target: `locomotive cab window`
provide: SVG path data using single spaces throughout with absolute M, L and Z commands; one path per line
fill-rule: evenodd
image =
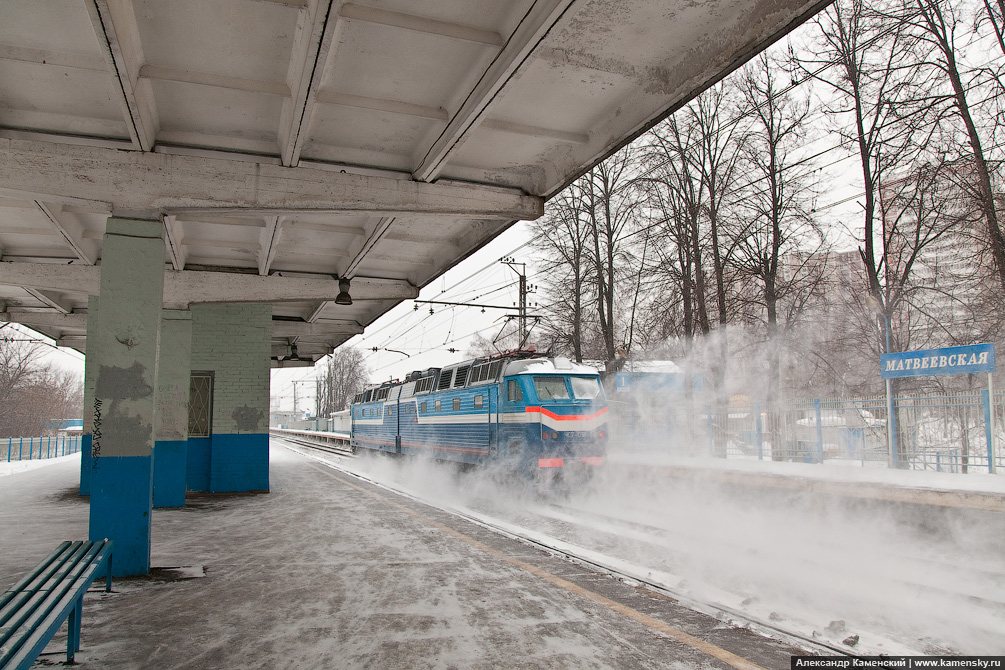
M 567 385 L 564 377 L 534 377 L 535 388 L 539 399 L 543 400 L 570 399 Z
M 507 390 L 507 400 L 510 402 L 519 402 L 523 400 L 523 395 L 517 380 L 513 379 L 508 381 Z
M 574 397 L 578 399 L 592 399 L 597 398 L 600 394 L 599 379 L 592 377 L 571 377 L 570 380 Z
M 422 401 L 420 409 L 421 413 L 427 413 L 427 401 Z

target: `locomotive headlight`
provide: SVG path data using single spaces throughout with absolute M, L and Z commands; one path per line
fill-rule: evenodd
M 557 440 L 559 437 L 558 433 L 553 431 L 551 434 L 551 439 L 553 440 Z

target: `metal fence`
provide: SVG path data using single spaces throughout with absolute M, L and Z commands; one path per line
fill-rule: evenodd
M 26 460 L 50 458 L 76 453 L 80 451 L 81 435 L 59 435 L 57 436 L 0 438 L 0 459 L 4 454 L 4 448 L 6 448 L 6 462 Z
M 763 404 L 734 402 L 720 407 L 694 399 L 653 395 L 634 397 L 619 394 L 610 399 L 614 424 L 612 431 L 619 444 L 635 450 L 653 450 L 680 456 L 706 455 L 723 458 L 821 463 L 834 460 L 862 466 L 875 465 L 907 469 L 963 473 L 994 471 L 1005 467 L 1005 395 L 995 395 L 993 406 L 986 391 L 928 396 L 902 396 L 895 399 L 893 424 L 889 427 L 886 397 Z M 992 435 L 991 411 L 995 413 L 996 434 Z

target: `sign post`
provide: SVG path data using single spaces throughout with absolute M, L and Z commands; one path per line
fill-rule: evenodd
M 994 438 L 996 430 L 995 423 L 993 373 L 995 369 L 994 343 L 988 343 L 956 347 L 882 354 L 880 358 L 881 374 L 887 385 L 888 418 L 887 422 L 890 445 L 890 466 L 895 467 L 896 461 L 893 427 L 892 429 L 894 406 L 891 390 L 891 379 L 907 377 L 934 376 L 979 373 L 986 372 L 988 376 L 989 413 L 986 413 L 988 462 L 989 473 L 996 473 Z
M 888 447 L 888 468 L 898 468 L 898 450 L 895 441 L 896 437 L 895 420 L 895 413 L 891 378 L 885 380 L 888 416 L 887 421 Z

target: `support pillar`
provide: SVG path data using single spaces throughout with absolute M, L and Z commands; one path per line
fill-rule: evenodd
M 269 469 L 268 424 L 272 318 L 270 304 L 200 304 L 192 306 L 192 364 L 193 383 L 192 412 L 210 411 L 211 424 L 206 436 L 189 435 L 188 472 L 188 489 L 215 492 L 269 491 Z M 193 417 L 193 426 L 201 422 L 198 417 Z
M 191 312 L 179 310 L 163 310 L 162 314 L 158 363 L 155 427 L 153 507 L 179 507 L 185 505 L 191 346 Z
M 97 351 L 98 296 L 88 296 L 87 332 L 85 346 L 84 397 L 82 433 L 80 449 L 80 469 L 79 492 L 80 496 L 90 496 L 90 490 L 92 461 L 92 440 L 94 409 L 94 385 L 96 380 L 99 357 Z
M 100 288 L 100 311 L 95 333 L 97 352 L 87 352 L 97 367 L 93 404 L 93 423 L 101 428 L 92 434 L 92 450 L 89 538 L 96 541 L 107 538 L 115 541 L 114 575 L 119 576 L 149 573 L 150 559 L 155 401 L 158 345 L 162 310 L 164 251 L 161 222 L 111 218 L 107 222 L 103 245 Z

